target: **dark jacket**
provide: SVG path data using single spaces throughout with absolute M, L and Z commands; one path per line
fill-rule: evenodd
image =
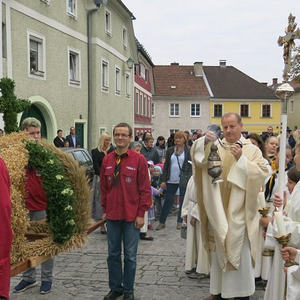
M 67 135 L 66 137 L 66 141 L 70 142 L 69 143 L 69 147 L 73 147 L 75 148 L 81 146 L 82 146 L 84 145 L 80 145 L 79 142 L 78 138 L 79 137 L 75 136 L 76 141 L 76 145 L 74 145 L 73 140 L 71 135 Z
M 101 153 L 98 148 L 95 148 L 91 150 L 91 152 L 93 163 L 93 167 L 96 175 L 100 176 L 100 171 L 103 159 L 104 159 L 105 153 L 102 151 Z M 113 151 L 114 150 L 114 146 L 113 148 L 112 144 L 107 152 L 107 154 Z
M 171 157 L 174 152 L 175 147 L 169 147 L 166 153 L 166 160 L 164 164 L 163 172 L 162 177 L 162 182 L 166 182 L 169 180 L 170 176 L 171 161 Z M 190 162 L 191 162 L 190 148 L 186 146 L 185 145 L 184 151 L 185 153 L 185 157 L 184 162 L 182 166 L 182 172 L 187 175 L 191 176 L 192 174 L 192 166 Z
M 65 140 L 66 139 L 62 137 L 62 141 L 57 135 L 53 141 L 54 145 L 57 147 L 64 147 Z
M 291 134 L 288 139 L 288 143 L 291 148 L 294 148 L 296 144 L 296 142 L 292 134 Z
M 143 145 L 141 150 L 141 154 L 145 157 L 147 161 L 153 161 L 154 164 L 156 164 L 160 162 L 159 155 L 155 148 L 154 147 L 150 148 L 148 148 Z

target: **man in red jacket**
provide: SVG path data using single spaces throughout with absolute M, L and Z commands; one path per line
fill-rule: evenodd
M 104 300 L 113 300 L 124 294 L 123 300 L 134 300 L 134 285 L 136 269 L 136 258 L 140 229 L 144 223 L 144 214 L 150 207 L 152 201 L 151 190 L 146 159 L 140 154 L 128 149 L 132 136 L 132 128 L 126 123 L 121 123 L 114 127 L 113 134 L 114 140 L 116 147 L 115 151 L 105 156 L 101 168 L 100 176 L 101 190 L 101 202 L 107 222 L 108 258 L 109 283 L 110 291 L 104 298 Z M 124 272 L 122 268 L 121 255 L 121 245 L 123 240 L 124 250 Z
M 11 213 L 10 190 L 10 180 L 8 171 L 2 159 L 0 157 L 0 218 L 1 222 L 0 229 L 0 299 L 9 299 L 10 277 L 10 253 L 12 240 L 13 236 L 11 228 Z

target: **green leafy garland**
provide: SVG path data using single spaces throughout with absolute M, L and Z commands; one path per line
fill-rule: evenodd
M 73 190 L 65 174 L 64 168 L 53 152 L 45 148 L 35 141 L 26 141 L 25 147 L 29 153 L 29 157 L 28 164 L 36 169 L 43 179 L 43 187 L 47 196 L 47 222 L 52 233 L 54 242 L 61 244 L 69 240 L 74 233 L 76 228 L 75 215 L 73 208 L 74 200 L 75 202 Z

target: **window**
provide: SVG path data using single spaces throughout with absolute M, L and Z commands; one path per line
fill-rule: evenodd
M 45 65 L 46 67 L 45 60 L 45 39 L 42 37 L 32 33 L 28 32 L 28 54 L 29 60 L 28 64 L 29 72 L 29 76 L 42 79 L 45 79 Z
M 144 79 L 145 79 L 145 75 L 146 71 L 145 66 L 142 64 L 140 64 L 140 69 L 139 67 L 140 71 L 140 75 L 139 73 L 140 77 L 142 77 Z
M 191 104 L 191 109 L 190 114 L 191 116 L 196 117 L 200 116 L 200 104 L 198 103 L 194 104 Z
M 122 29 L 122 36 L 123 44 L 124 48 L 127 48 L 128 42 L 127 30 L 124 26 Z
M 294 113 L 294 100 L 290 100 L 289 103 L 290 101 L 290 113 Z
M 250 116 L 249 109 L 249 104 L 240 104 L 240 116 L 243 117 L 248 117 Z
M 69 52 L 69 83 L 72 85 L 80 85 L 81 74 L 80 73 L 80 55 L 78 51 L 72 50 L 69 49 L 68 54 Z
M 152 117 L 156 116 L 155 115 L 155 105 L 152 101 Z
M 140 92 L 136 91 L 135 104 L 135 114 L 139 114 L 139 93 Z
M 179 116 L 179 104 L 177 103 L 171 103 L 170 106 L 170 116 L 174 117 L 175 116 Z
M 120 95 L 121 89 L 121 75 L 120 68 L 116 67 L 115 72 L 115 93 L 118 95 Z
M 6 24 L 4 23 L 2 23 L 2 56 L 3 58 L 7 58 L 7 44 L 6 29 Z
M 179 129 L 170 129 L 170 135 L 179 131 Z
M 148 108 L 147 103 L 147 97 L 148 96 L 144 95 L 144 100 L 143 115 L 146 116 L 147 116 L 147 106 Z
M 107 10 L 105 10 L 105 29 L 106 33 L 110 35 L 112 34 L 111 21 L 111 13 Z
M 99 132 L 99 136 L 100 136 L 107 131 L 106 127 L 100 127 Z
M 152 98 L 148 97 L 148 108 L 147 117 L 149 117 L 150 119 L 151 115 L 151 99 Z
M 127 72 L 125 75 L 125 91 L 126 97 L 128 97 L 129 99 L 130 95 L 130 76 Z
M 271 116 L 271 105 L 269 104 L 263 104 L 262 107 L 262 117 L 265 118 L 270 118 Z
M 101 86 L 103 91 L 108 91 L 109 85 L 109 75 L 108 62 L 104 60 L 102 60 L 101 73 Z
M 140 98 L 139 103 L 139 115 L 142 115 L 143 111 L 143 96 L 144 95 L 140 94 L 140 96 L 139 100 Z
M 66 5 L 67 3 L 67 13 L 71 15 L 72 16 L 76 16 L 77 14 L 77 0 L 67 0 Z
M 214 117 L 222 117 L 223 113 L 223 105 L 221 104 L 214 104 Z

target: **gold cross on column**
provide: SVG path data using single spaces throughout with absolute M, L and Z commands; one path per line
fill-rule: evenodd
M 291 52 L 292 50 L 295 46 L 294 40 L 296 39 L 300 39 L 300 28 L 296 29 L 297 25 L 297 23 L 295 23 L 295 17 L 291 13 L 288 18 L 288 25 L 286 29 L 285 30 L 286 35 L 284 36 L 279 36 L 278 42 L 279 46 L 283 46 L 283 56 L 285 67 L 284 66 L 283 76 L 284 82 L 287 82 L 290 76 L 291 58 Z

